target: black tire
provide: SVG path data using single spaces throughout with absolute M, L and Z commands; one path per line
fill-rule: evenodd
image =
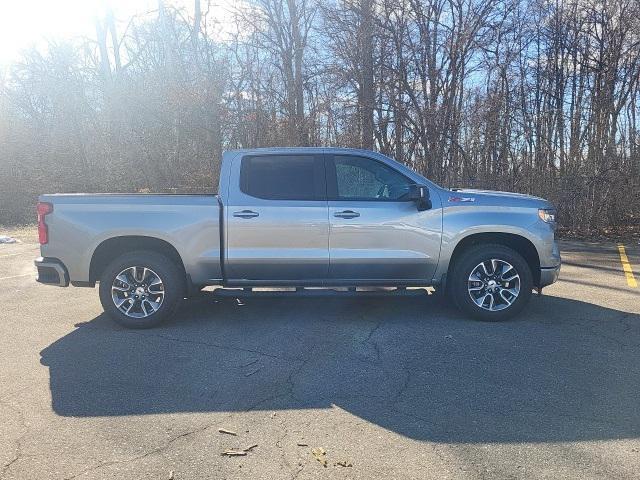
M 142 329 L 155 327 L 172 317 L 177 311 L 184 297 L 186 290 L 186 284 L 184 272 L 173 260 L 161 254 L 150 251 L 134 251 L 120 256 L 113 260 L 105 269 L 100 279 L 99 290 L 100 301 L 106 313 L 119 324 L 127 328 Z M 126 269 L 133 266 L 147 268 L 154 272 L 161 279 L 163 296 L 159 306 L 156 311 L 141 318 L 132 318 L 117 307 L 112 296 L 112 286 L 117 276 Z M 145 310 L 152 310 L 152 307 L 148 301 L 145 305 Z M 137 309 L 142 315 L 142 306 Z
M 484 321 L 501 321 L 509 319 L 516 315 L 525 307 L 532 295 L 533 281 L 531 270 L 525 259 L 513 249 L 498 244 L 481 244 L 472 247 L 464 252 L 455 260 L 450 277 L 447 283 L 447 288 L 459 309 L 476 319 Z M 488 310 L 490 297 L 484 307 L 479 306 L 472 298 L 472 294 L 469 290 L 469 278 L 473 271 L 483 262 L 487 262 L 488 270 L 492 271 L 490 263 L 492 259 L 500 260 L 509 264 L 514 268 L 519 276 L 519 293 L 514 300 L 509 292 L 504 292 L 505 296 L 513 302 L 509 305 L 497 292 L 493 300 L 500 310 Z M 487 293 L 488 282 L 494 277 L 490 276 L 472 286 L 482 285 L 483 290 L 477 294 L 478 298 Z M 513 273 L 508 273 L 504 278 L 509 278 Z M 501 275 L 494 275 L 499 279 Z M 502 285 L 509 285 L 508 281 Z

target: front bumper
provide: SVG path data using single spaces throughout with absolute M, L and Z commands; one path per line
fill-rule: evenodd
M 560 273 L 561 265 L 556 265 L 558 266 L 547 268 L 540 268 L 540 282 L 539 289 L 552 284 L 557 281 Z
M 63 287 L 67 287 L 69 284 L 69 278 L 67 270 L 63 263 L 56 259 L 39 257 L 34 262 L 38 272 L 38 275 L 36 279 L 37 282 L 49 285 L 53 285 Z

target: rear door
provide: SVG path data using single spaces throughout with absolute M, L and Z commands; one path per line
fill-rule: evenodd
M 330 279 L 377 283 L 429 283 L 437 266 L 440 249 L 442 215 L 438 194 L 430 192 L 433 208 L 420 212 L 415 202 L 408 199 L 410 187 L 416 183 L 388 164 L 368 156 L 350 155 L 327 155 L 327 179 L 330 231 Z
M 230 282 L 246 280 L 250 281 L 303 282 L 322 281 L 327 278 L 329 261 L 328 244 L 328 212 L 324 161 L 321 154 L 287 154 L 246 155 L 236 159 L 231 170 L 229 197 L 227 208 L 225 273 Z M 235 162 L 241 162 L 238 169 Z

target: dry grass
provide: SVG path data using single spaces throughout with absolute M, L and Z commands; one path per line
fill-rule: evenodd
M 38 238 L 37 227 L 34 223 L 30 225 L 8 226 L 0 225 L 0 236 L 9 236 L 17 239 L 25 243 L 38 243 Z
M 640 243 L 640 224 L 635 223 L 621 226 L 605 227 L 597 229 L 585 230 L 576 229 L 558 228 L 557 237 L 568 240 L 604 241 L 619 241 L 635 243 Z

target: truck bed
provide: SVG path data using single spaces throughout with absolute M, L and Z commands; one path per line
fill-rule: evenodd
M 151 237 L 166 242 L 175 248 L 194 284 L 206 284 L 221 278 L 220 223 L 221 209 L 218 195 L 179 194 L 47 194 L 40 196 L 39 201 L 51 203 L 54 211 L 46 218 L 51 242 L 42 246 L 42 257 L 55 257 L 65 263 L 70 278 L 78 282 L 94 282 L 96 278 L 91 278 L 90 263 L 94 252 L 106 241 L 124 237 Z

